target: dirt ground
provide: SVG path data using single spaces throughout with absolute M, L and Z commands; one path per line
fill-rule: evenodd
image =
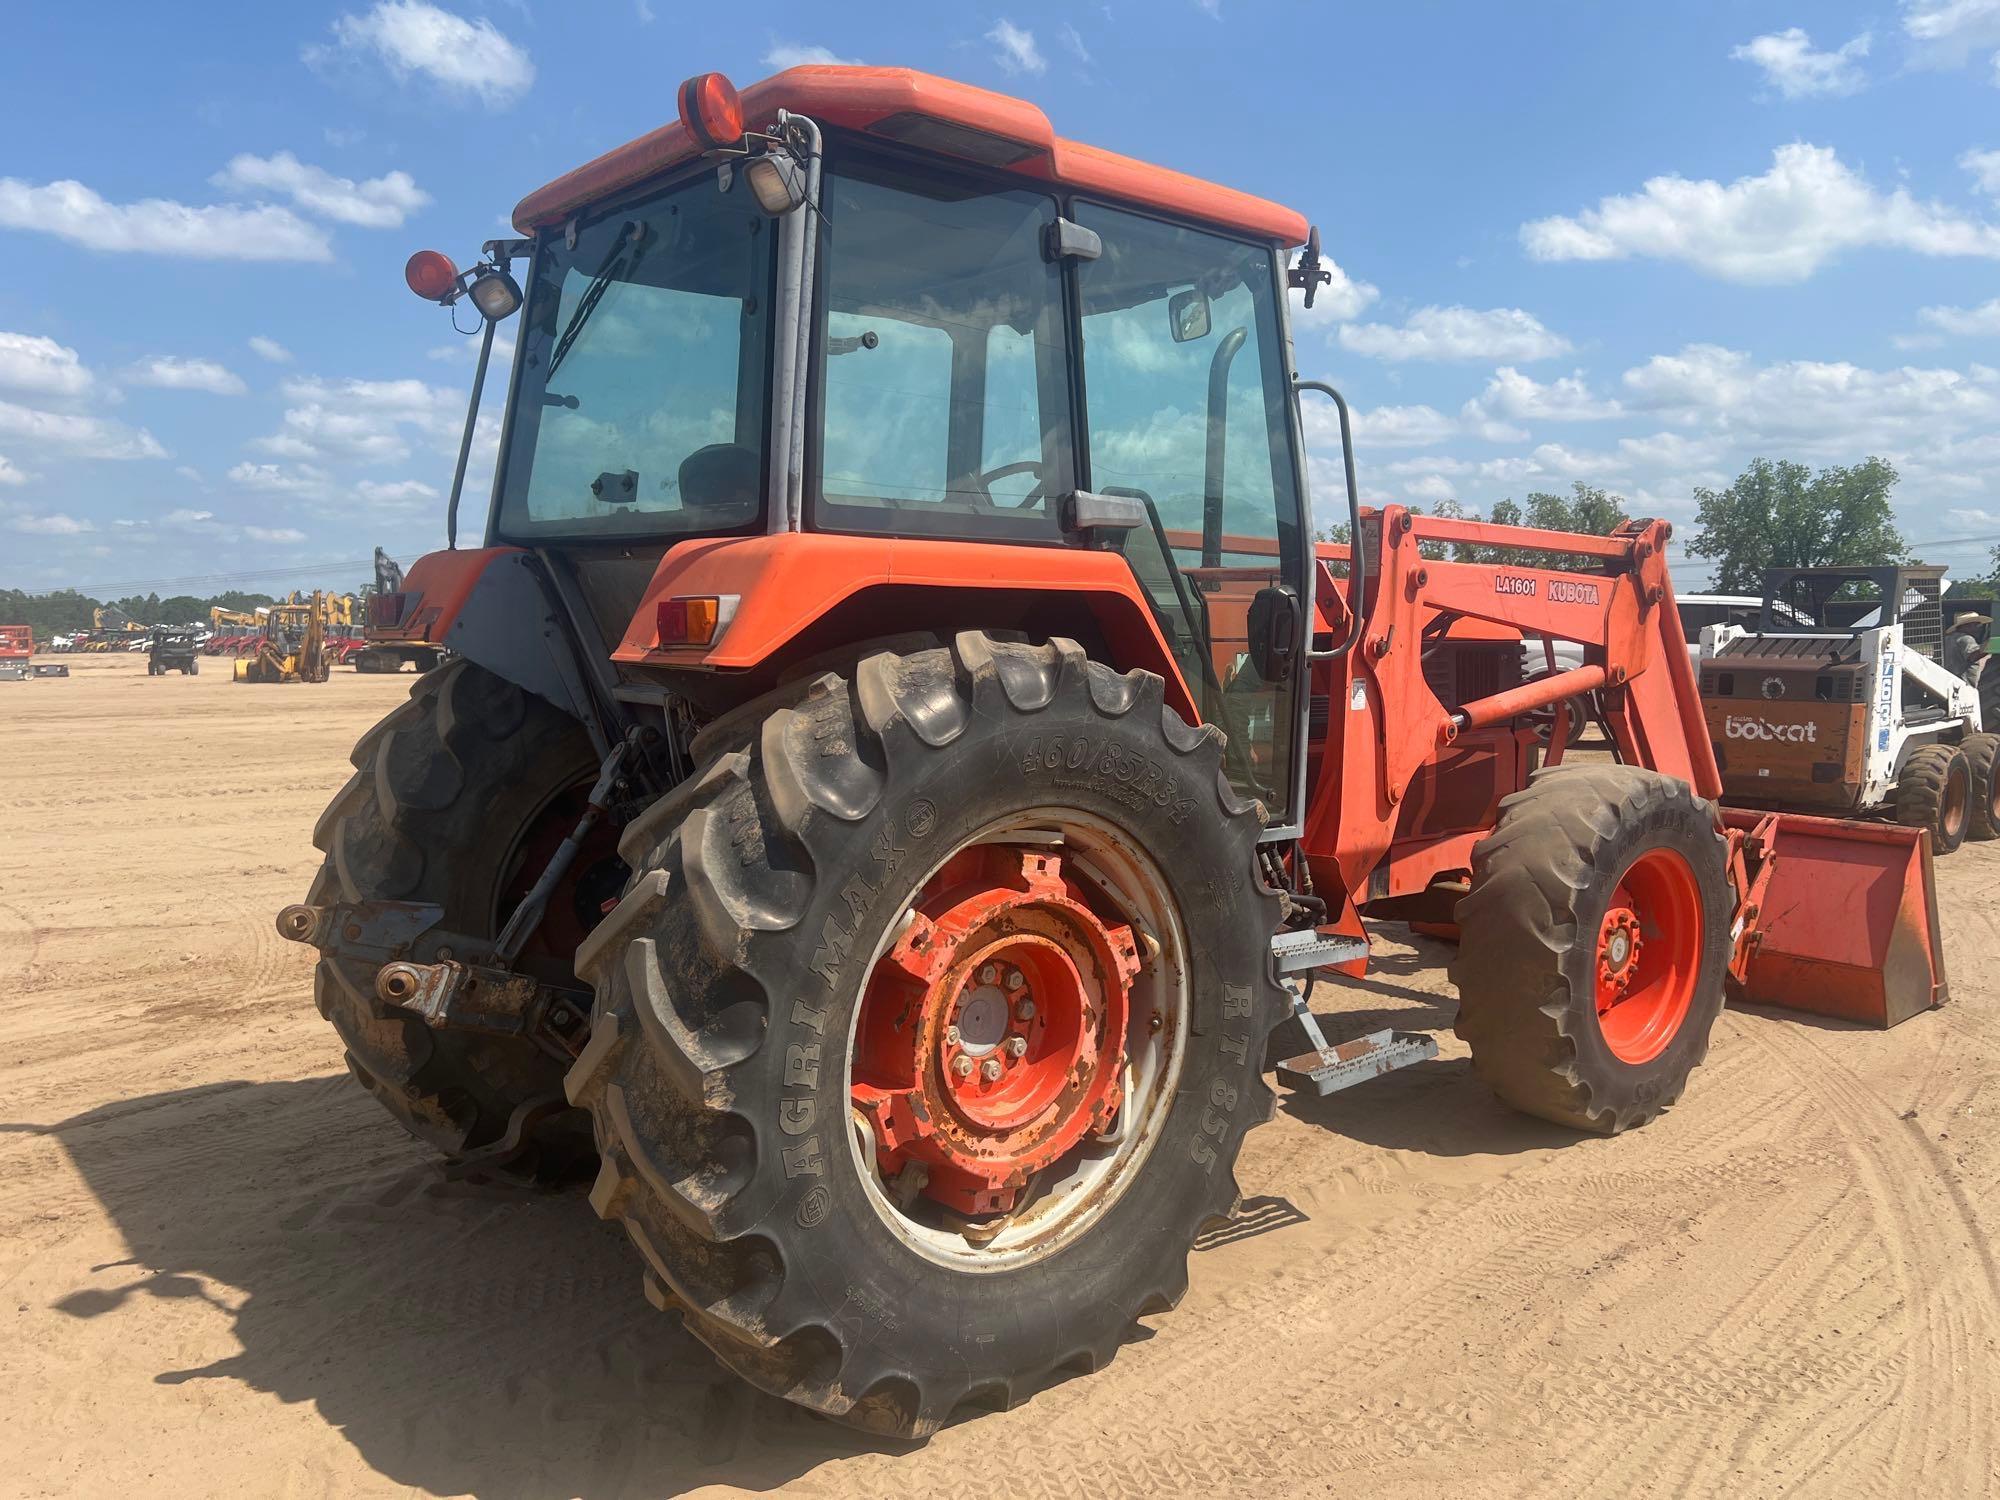
M 307 889 L 312 821 L 345 776 L 348 747 L 411 683 L 341 671 L 328 686 L 236 687 L 223 671 L 150 680 L 139 657 L 71 657 L 72 679 L 0 685 L 0 1493 L 15 1495 L 313 1494 L 664 1495 L 789 1488 L 805 1495 L 1148 1495 L 1965 1495 L 2000 1492 L 2000 1284 L 1990 1234 L 2000 1218 L 2000 988 L 1993 979 L 2000 845 L 1968 846 L 1938 866 L 1955 1003 L 1884 1034 L 1760 1013 L 1726 1013 L 1685 1101 L 1652 1126 L 1615 1140 L 1583 1139 L 1507 1112 L 1469 1076 L 1436 943 L 1386 944 L 1374 978 L 1314 999 L 1344 1035 L 1387 1023 L 1441 1033 L 1441 1058 L 1330 1100 L 1290 1101 L 1245 1150 L 1242 1216 L 1202 1240 L 1185 1303 L 1136 1333 L 1108 1370 L 1055 1385 L 1011 1412 L 965 1420 L 918 1449 L 878 1445 L 746 1389 L 641 1295 L 634 1254 L 580 1196 L 444 1185 L 420 1150 L 346 1077 L 333 1035 L 311 1007 L 307 952 L 277 939 L 271 915 Z

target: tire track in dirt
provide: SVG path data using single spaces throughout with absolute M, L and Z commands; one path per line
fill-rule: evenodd
M 1871 1457 L 1866 1490 L 1876 1493 L 1970 1493 L 1974 1484 L 1992 1479 L 1993 1433 L 2000 1414 L 1989 1392 L 1960 1395 L 1978 1352 L 1993 1350 L 2000 1327 L 2000 1283 L 1976 1208 L 1952 1179 L 1948 1166 L 1891 1109 L 1804 1028 L 1775 1025 L 1754 1034 L 1756 1043 L 1814 1099 L 1840 1134 L 1871 1206 L 1877 1237 L 1876 1259 L 1915 1314 L 1915 1346 L 1898 1360 L 1879 1328 L 1872 1339 L 1897 1366 L 1895 1395 L 1884 1413 L 1895 1434 L 1885 1450 Z

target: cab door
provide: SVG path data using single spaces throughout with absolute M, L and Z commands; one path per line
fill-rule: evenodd
M 1281 284 L 1276 249 L 1099 205 L 1078 203 L 1071 216 L 1101 239 L 1101 254 L 1078 263 L 1086 488 L 1142 501 L 1149 523 L 1125 533 L 1120 541 L 1206 718 L 1229 735 L 1228 774 L 1239 791 L 1262 800 L 1275 827 L 1295 817 L 1303 622 L 1296 614 L 1306 596 L 1307 548 L 1280 313 Z M 1276 656 L 1252 640 L 1253 617 L 1266 640 L 1280 635 L 1289 610 L 1293 651 Z

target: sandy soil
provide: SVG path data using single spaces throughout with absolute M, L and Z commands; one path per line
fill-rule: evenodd
M 2000 1217 L 2000 996 L 1993 981 L 2000 846 L 1970 846 L 1938 866 L 1956 1003 L 1884 1035 L 1758 1013 L 1728 1013 L 1686 1101 L 1653 1126 L 1616 1140 L 1581 1139 L 1507 1112 L 1468 1076 L 1436 945 L 1388 946 L 1375 978 L 1315 1000 L 1342 1033 L 1387 1023 L 1443 1032 L 1440 1059 L 1331 1100 L 1289 1103 L 1246 1149 L 1243 1216 L 1203 1240 L 1183 1307 L 1138 1332 L 1108 1371 L 1058 1384 L 1013 1411 L 962 1422 L 917 1451 L 882 1447 L 745 1389 L 641 1296 L 632 1252 L 580 1199 L 450 1185 L 343 1072 L 334 1038 L 310 1006 L 307 954 L 274 936 L 272 912 L 306 890 L 312 820 L 345 776 L 348 747 L 410 684 L 341 672 L 325 687 L 235 687 L 222 672 L 149 680 L 139 657 L 79 657 L 70 680 L 0 685 L 0 1494 L 668 1494 L 790 1487 L 803 1494 L 1046 1496 L 1210 1494 L 1546 1495 L 1961 1495 L 2000 1492 L 2000 1286 L 1989 1234 Z

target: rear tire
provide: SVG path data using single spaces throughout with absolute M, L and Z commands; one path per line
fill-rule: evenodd
M 321 817 L 313 838 L 327 858 L 307 900 L 311 904 L 372 899 L 423 901 L 444 907 L 440 929 L 479 938 L 496 936 L 525 862 L 524 837 L 562 796 L 595 781 L 597 760 L 581 725 L 534 696 L 468 662 L 418 680 L 408 700 L 361 739 L 351 758 L 358 770 Z M 322 955 L 315 972 L 315 999 L 346 1045 L 351 1072 L 405 1128 L 449 1157 L 460 1158 L 505 1138 L 517 1109 L 562 1099 L 563 1064 L 525 1041 L 437 1030 L 375 999 L 372 968 Z M 561 1107 L 532 1130 L 509 1171 L 553 1178 L 587 1168 L 594 1156 L 586 1116 Z M 516 966 L 550 982 L 568 980 L 571 954 L 542 944 L 538 935 Z M 435 932 L 419 939 L 410 958 L 431 962 L 442 939 Z M 552 902 L 543 935 L 581 919 Z M 616 892 L 625 872 L 619 865 L 605 897 Z
M 1711 1028 L 1723 1005 L 1731 919 L 1726 842 L 1714 808 L 1677 779 L 1628 766 L 1576 766 L 1539 771 L 1526 789 L 1505 798 L 1494 833 L 1475 847 L 1471 888 L 1456 908 L 1463 940 L 1451 969 L 1461 1000 L 1455 1032 L 1470 1045 L 1474 1070 L 1502 1099 L 1528 1114 L 1607 1135 L 1644 1123 L 1681 1097 L 1688 1075 L 1705 1057 Z
M 1929 830 L 1935 856 L 1955 852 L 1968 834 L 1975 809 L 1973 766 L 1967 755 L 1954 745 L 1932 744 L 1912 750 L 1899 774 L 1894 799 L 1895 820 L 1904 825 Z
M 1194 1235 L 1236 1202 L 1233 1163 L 1246 1130 L 1270 1116 L 1272 1095 L 1258 1070 L 1269 1033 L 1288 1008 L 1270 957 L 1278 900 L 1254 873 L 1260 814 L 1222 779 L 1222 738 L 1166 710 L 1158 676 L 1112 673 L 1068 640 L 1033 647 L 966 633 L 950 648 L 868 658 L 847 679 L 827 673 L 714 726 L 694 746 L 702 770 L 628 827 L 623 849 L 638 874 L 585 962 L 597 986 L 593 1036 L 568 1078 L 569 1097 L 591 1109 L 604 1157 L 591 1201 L 602 1217 L 620 1220 L 647 1263 L 647 1291 L 751 1384 L 872 1432 L 926 1437 L 962 1403 L 1009 1405 L 1060 1367 L 1094 1369 L 1110 1359 L 1138 1316 L 1177 1304 Z M 1168 902 L 1128 982 L 1083 1056 L 1111 1058 L 1102 1038 L 1120 1038 L 1123 1060 L 1066 1071 L 1052 1120 L 1089 1078 L 1128 1080 L 1120 1103 L 1060 1158 L 1027 1173 L 1018 1217 L 939 1214 L 938 1185 L 905 1166 L 884 1183 L 861 1042 L 883 1043 L 882 1019 L 923 1059 L 948 1014 L 964 1017 L 969 1052 L 975 1003 L 1028 1026 L 1060 999 L 1031 1009 L 969 990 L 927 990 L 907 1009 L 875 1010 L 884 969 L 908 949 L 975 954 L 995 931 L 1014 944 L 1042 915 L 963 929 L 911 915 L 937 885 L 987 893 L 986 855 L 1036 889 L 1030 868 L 1126 896 L 1121 912 Z M 965 1093 L 1009 1057 L 1036 1071 L 1045 1058 L 1007 1037 L 956 1093 L 942 1061 L 924 1075 L 937 1110 L 898 1118 L 966 1130 Z M 1049 969 L 1021 989 L 1005 958 L 966 957 L 962 983 L 1060 998 Z M 1106 830 L 1088 860 L 1075 829 Z M 934 1011 L 932 995 L 960 996 L 958 1010 Z M 1115 989 L 1099 974 L 1084 989 L 1102 999 Z
M 2000 733 L 1969 734 L 1960 746 L 1969 763 L 1972 780 L 1968 838 L 1985 841 L 2000 837 Z

